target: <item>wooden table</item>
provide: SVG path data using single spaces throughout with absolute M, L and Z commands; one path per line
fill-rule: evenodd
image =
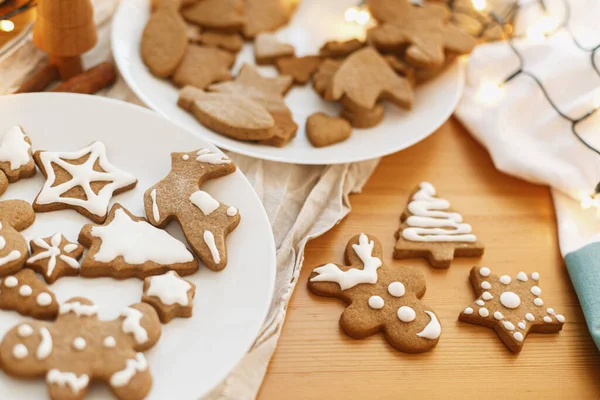
M 451 120 L 432 136 L 409 149 L 384 158 L 362 193 L 351 197 L 352 212 L 346 219 L 325 235 L 309 243 L 300 279 L 289 307 L 286 323 L 259 396 L 261 400 L 326 399 L 487 399 L 539 398 L 600 399 L 600 355 L 590 337 L 580 308 L 558 249 L 556 226 L 552 200 L 547 187 L 533 185 L 497 172 L 487 152 L 471 138 L 457 121 Z M 342 262 L 344 248 L 349 237 L 361 232 L 373 234 L 384 244 L 384 263 L 418 266 L 426 275 L 428 289 L 422 300 L 435 310 L 442 322 L 442 335 L 438 346 L 431 352 L 419 355 L 408 355 L 396 351 L 378 334 L 363 340 L 353 340 L 342 333 L 337 322 L 344 306 L 340 300 L 315 296 L 306 287 L 307 278 L 314 267 L 329 262 Z M 528 337 L 520 356 L 510 353 L 491 329 L 458 322 L 458 314 L 475 299 L 467 276 L 472 265 L 488 266 L 495 272 L 516 275 L 518 271 L 540 272 L 544 304 L 565 315 L 567 322 L 559 334 L 533 334 Z M 483 259 L 456 259 L 448 270 L 434 270 L 423 260 L 392 260 L 394 232 L 410 191 L 422 180 L 430 180 L 474 228 L 476 234 L 487 246 Z

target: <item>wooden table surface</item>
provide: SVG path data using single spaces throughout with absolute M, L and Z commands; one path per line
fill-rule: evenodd
M 428 139 L 404 151 L 384 158 L 362 193 L 351 197 L 352 211 L 348 217 L 328 233 L 308 244 L 302 273 L 290 305 L 281 337 L 259 396 L 261 400 L 326 399 L 488 399 L 539 398 L 600 399 L 600 355 L 589 335 L 580 307 L 558 249 L 556 225 L 552 201 L 547 187 L 533 185 L 497 172 L 487 152 L 469 136 L 457 121 L 451 120 Z M 418 266 L 426 275 L 428 289 L 422 300 L 435 310 L 442 323 L 442 335 L 436 348 L 427 354 L 409 355 L 395 351 L 379 333 L 363 340 L 355 340 L 345 336 L 338 326 L 338 319 L 345 306 L 340 300 L 315 296 L 307 289 L 306 280 L 314 267 L 329 262 L 342 262 L 344 249 L 349 238 L 362 231 L 378 237 L 384 246 L 384 263 Z M 475 299 L 467 275 L 473 265 L 487 266 L 497 273 L 506 273 L 514 277 L 518 271 L 540 272 L 544 303 L 566 317 L 567 323 L 559 334 L 533 334 L 528 337 L 520 356 L 510 353 L 491 329 L 458 322 L 458 314 Z M 413 188 L 422 180 L 434 182 L 440 195 L 451 202 L 487 246 L 483 259 L 456 259 L 448 270 L 434 270 L 423 260 L 393 260 L 394 232 L 398 226 L 398 219 Z

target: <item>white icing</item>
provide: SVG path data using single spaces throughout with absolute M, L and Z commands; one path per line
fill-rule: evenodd
M 510 331 L 515 330 L 515 325 L 508 321 L 502 321 L 504 328 Z
M 379 296 L 371 296 L 368 300 L 368 304 L 370 308 L 375 309 L 379 309 L 383 308 L 384 304 L 384 300 Z
M 524 338 L 523 334 L 519 332 L 514 332 L 513 335 L 514 339 L 520 342 L 521 342 L 525 339 Z
M 541 288 L 540 288 L 537 286 L 533 286 L 531 289 L 531 293 L 537 296 L 541 295 Z
M 230 206 L 227 210 L 227 215 L 231 217 L 237 215 L 238 211 L 236 207 Z
M 24 285 L 19 288 L 19 294 L 24 297 L 27 297 L 31 295 L 33 291 L 30 285 Z
M 472 230 L 470 225 L 462 222 L 462 216 L 457 213 L 442 211 L 450 208 L 450 203 L 446 200 L 433 197 L 436 193 L 434 186 L 427 182 L 423 182 L 419 185 L 420 189 L 413 197 L 412 200 L 408 205 L 408 210 L 412 215 L 407 218 L 406 222 L 409 227 L 403 230 L 402 235 L 404 239 L 412 241 L 431 242 L 475 242 L 477 239 L 475 235 L 471 234 Z
M 543 319 L 543 321 L 547 323 L 551 323 L 552 322 L 552 318 L 549 316 L 544 316 Z
M 526 323 L 525 321 L 521 321 L 517 324 L 519 328 L 523 330 L 526 329 Z
M 17 260 L 21 257 L 21 252 L 17 250 L 12 250 L 8 255 L 1 257 L 0 258 L 0 266 L 2 266 L 11 262 Z
M 207 216 L 211 214 L 220 207 L 220 203 L 216 200 L 208 193 L 202 190 L 198 190 L 190 195 L 189 199 L 192 203 L 201 210 L 203 214 Z
M 486 308 L 480 308 L 478 312 L 481 317 L 488 317 L 489 315 L 489 310 Z
M 108 225 L 91 227 L 91 236 L 100 238 L 102 242 L 98 251 L 93 257 L 95 261 L 106 263 L 111 262 L 121 255 L 126 263 L 136 265 L 151 261 L 160 264 L 174 264 L 194 261 L 193 255 L 189 252 L 184 244 L 171 236 L 164 230 L 156 228 L 144 220 L 140 221 L 133 221 L 123 209 L 116 209 L 114 218 Z
M 491 289 L 491 284 L 489 282 L 485 281 L 484 280 L 481 284 L 481 288 L 487 290 Z
M 208 230 L 204 230 L 203 237 L 206 244 L 209 249 L 212 256 L 213 260 L 218 265 L 221 261 L 220 255 L 218 249 L 216 245 L 214 236 L 212 232 Z
M 493 313 L 493 315 L 496 320 L 502 320 L 504 317 L 502 313 L 497 311 Z
M 485 300 L 489 300 L 493 298 L 493 295 L 490 293 L 486 291 L 487 292 L 482 293 L 482 296 L 481 297 Z
M 79 351 L 81 351 L 85 349 L 87 345 L 87 343 L 85 339 L 81 337 L 76 337 L 78 338 L 75 338 L 72 344 L 73 348 Z
M 506 285 L 510 284 L 511 280 L 511 277 L 507 275 L 504 275 L 499 278 L 499 280 L 500 282 Z
M 46 376 L 46 380 L 48 384 L 56 384 L 62 387 L 68 386 L 72 392 L 77 393 L 86 388 L 89 382 L 89 378 L 85 373 L 78 377 L 75 373 L 69 372 L 62 372 L 56 369 L 53 369 L 48 372 Z
M 22 359 L 28 356 L 28 350 L 26 346 L 22 344 L 18 344 L 13 347 L 13 351 L 12 353 L 15 359 Z
M 185 161 L 189 160 L 189 155 L 185 154 L 182 156 L 183 161 L 184 160 Z
M 534 304 L 537 306 L 542 306 L 543 304 L 543 300 L 541 298 L 538 298 L 534 299 Z
M 363 269 L 352 268 L 346 271 L 340 270 L 338 266 L 332 263 L 313 269 L 318 275 L 310 279 L 311 282 L 318 282 L 322 281 L 329 282 L 337 282 L 340 286 L 341 290 L 345 290 L 353 287 L 359 284 L 365 283 L 369 283 L 373 284 L 377 282 L 377 270 L 382 264 L 380 259 L 371 255 L 374 247 L 374 241 L 369 241 L 367 236 L 363 232 L 359 237 L 359 244 L 353 244 L 353 248 L 355 252 L 364 264 Z
M 143 318 L 143 314 L 139 310 L 129 307 L 123 311 L 121 315 L 125 317 L 122 323 L 122 329 L 124 333 L 132 333 L 137 343 L 141 344 L 145 343 L 148 339 L 148 334 L 145 328 L 141 324 L 141 319 Z
M 515 293 L 514 292 L 506 291 L 507 292 L 503 292 L 500 296 L 500 301 L 503 306 L 510 309 L 514 309 L 518 307 L 519 306 L 521 301 L 519 296 Z
M 129 383 L 136 373 L 146 370 L 148 367 L 147 361 L 142 353 L 137 353 L 135 359 L 126 360 L 126 365 L 124 369 L 113 374 L 110 379 L 110 385 L 116 388 L 125 386 Z
M 39 329 L 42 339 L 36 351 L 36 356 L 38 360 L 43 360 L 47 358 L 52 353 L 53 347 L 53 342 L 52 337 L 50 333 L 47 328 L 43 327 Z
M 108 336 L 104 339 L 103 343 L 104 347 L 110 348 L 114 348 L 116 345 L 116 341 L 114 337 L 112 336 Z
M 480 306 L 484 306 L 485 304 L 485 302 L 483 300 L 479 299 L 476 302 L 476 304 Z
M 59 258 L 61 260 L 67 264 L 70 267 L 74 269 L 78 269 L 81 267 L 80 266 L 79 262 L 75 259 L 71 257 L 64 255 L 60 255 Z
M 33 329 L 30 325 L 26 324 L 23 324 L 19 326 L 17 330 L 17 334 L 18 336 L 23 338 L 31 336 L 33 333 Z
M 116 168 L 107 160 L 105 144 L 99 142 L 95 142 L 89 146 L 75 152 L 40 152 L 40 159 L 47 174 L 47 179 L 41 191 L 36 199 L 36 203 L 42 205 L 56 203 L 61 203 L 82 208 L 95 215 L 102 217 L 106 215 L 109 203 L 114 191 L 131 185 L 136 182 L 135 177 Z M 70 174 L 72 178 L 68 181 L 55 185 L 56 176 L 52 164 L 56 164 Z M 85 199 L 66 197 L 60 197 L 65 193 L 77 186 L 81 187 L 85 194 Z M 96 194 L 92 189 L 90 184 L 95 181 L 109 182 Z M 83 164 L 75 165 L 66 161 L 79 159 L 89 154 L 89 156 Z M 94 166 L 97 162 L 105 172 L 94 171 Z
M 517 280 L 525 282 L 528 281 L 528 278 L 525 272 L 522 271 L 517 274 Z
M 535 318 L 532 313 L 527 313 L 525 316 L 528 321 L 532 322 L 536 319 Z
M 408 306 L 401 306 L 397 311 L 397 315 L 399 319 L 403 322 L 411 322 L 415 320 L 416 319 L 416 315 L 415 310 Z
M 196 155 L 196 160 L 200 162 L 205 163 L 216 165 L 226 164 L 230 164 L 231 160 L 225 156 L 221 154 L 214 153 L 207 149 L 200 149 Z
M 547 308 L 546 311 L 548 314 L 554 315 L 555 313 L 554 309 L 552 308 Z
M 69 253 L 70 253 L 76 250 L 78 246 L 76 244 L 70 243 L 68 244 L 66 244 L 63 248 L 64 252 Z
M 0 144 L 0 162 L 10 162 L 10 170 L 16 170 L 30 162 L 32 158 L 29 153 L 31 146 L 25 139 L 26 137 L 20 126 L 13 126 L 5 133 Z
M 556 317 L 556 318 L 559 322 L 563 323 L 565 322 L 565 318 L 563 315 L 559 314 L 558 314 L 554 316 Z
M 46 271 L 46 276 L 50 278 L 56 266 L 56 259 L 57 257 L 62 260 L 70 267 L 75 269 L 79 269 L 80 265 L 74 258 L 65 255 L 61 255 L 60 244 L 62 240 L 62 234 L 56 233 L 51 237 L 49 245 L 45 240 L 38 238 L 33 240 L 35 245 L 45 250 L 31 257 L 26 261 L 29 263 L 34 263 L 43 259 L 48 259 L 48 263 Z M 64 246 L 63 250 L 68 253 L 76 250 L 78 246 L 72 243 Z
M 98 305 L 91 305 L 83 304 L 79 302 L 67 302 L 69 303 L 64 303 L 60 305 L 59 312 L 60 314 L 64 314 L 72 312 L 79 316 L 79 317 L 84 316 L 93 316 L 97 314 L 98 310 Z
M 531 278 L 536 281 L 540 280 L 539 279 L 539 275 L 540 276 L 538 272 L 534 272 L 531 274 Z
M 397 282 L 392 282 L 388 287 L 388 293 L 391 295 L 395 297 L 400 297 L 404 296 L 405 292 L 405 287 L 401 282 L 395 281 Z
M 463 313 L 469 315 L 473 313 L 473 309 L 470 307 L 468 307 L 464 309 Z
M 165 274 L 158 276 L 152 276 L 150 279 L 148 289 L 146 293 L 149 296 L 155 296 L 159 298 L 162 304 L 167 305 L 179 304 L 183 306 L 188 306 L 188 292 L 192 287 L 188 282 L 178 277 L 174 271 L 170 271 Z
M 438 339 L 441 333 L 441 326 L 437 318 L 433 312 L 429 311 L 424 311 L 430 316 L 430 322 L 426 326 L 421 332 L 417 333 L 417 336 L 432 340 Z
M 38 295 L 36 299 L 37 304 L 43 307 L 50 305 L 52 303 L 52 299 L 51 295 L 45 292 L 39 294 Z
M 18 284 L 18 280 L 16 277 L 12 276 L 8 276 L 8 277 L 4 279 L 4 283 L 6 287 L 12 288 L 17 286 Z
M 160 214 L 156 198 L 156 189 L 153 189 L 150 194 L 151 200 L 152 200 L 152 204 L 153 218 L 156 223 L 160 220 Z
M 491 274 L 491 270 L 490 269 L 486 267 L 481 267 L 479 271 L 480 275 L 486 277 L 490 275 Z

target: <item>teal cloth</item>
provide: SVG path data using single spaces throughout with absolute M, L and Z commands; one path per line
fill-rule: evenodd
M 565 260 L 570 277 L 581 304 L 590 333 L 598 349 L 600 349 L 600 243 L 592 243 L 570 253 L 565 256 Z

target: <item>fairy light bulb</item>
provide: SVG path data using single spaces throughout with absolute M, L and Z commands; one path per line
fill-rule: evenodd
M 348 22 L 352 22 L 356 21 L 359 11 L 357 7 L 350 7 L 352 8 L 348 8 L 345 13 L 345 20 Z
M 13 31 L 15 26 L 13 22 L 9 20 L 0 20 L 0 31 L 7 32 L 11 32 Z
M 360 25 L 364 25 L 368 24 L 371 18 L 369 11 L 367 11 L 365 7 L 357 6 L 349 8 L 345 11 L 344 17 L 347 22 L 352 22 L 356 23 Z
M 368 11 L 364 10 L 360 11 L 359 11 L 356 21 L 359 25 L 365 25 L 369 22 L 370 18 L 370 14 Z
M 483 11 L 486 9 L 487 5 L 487 1 L 485 0 L 472 0 L 473 7 L 478 11 Z

